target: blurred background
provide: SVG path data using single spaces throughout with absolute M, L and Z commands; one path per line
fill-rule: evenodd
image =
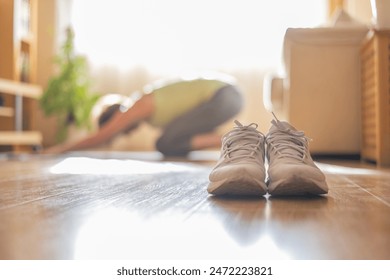
M 23 81 L 39 87 L 45 92 L 49 81 L 58 71 L 58 66 L 54 62 L 54 57 L 60 53 L 66 39 L 66 28 L 71 27 L 74 33 L 74 53 L 86 58 L 90 91 L 103 95 L 118 93 L 126 96 L 157 79 L 190 75 L 201 72 L 218 71 L 235 76 L 245 95 L 246 108 L 238 117 L 242 123 L 257 122 L 261 131 L 267 131 L 272 116 L 266 109 L 263 102 L 263 80 L 270 73 L 284 73 L 283 46 L 287 28 L 314 28 L 330 25 L 336 11 L 342 10 L 361 23 L 367 25 L 373 24 L 370 0 L 279 0 L 269 1 L 247 0 L 163 0 L 39 0 L 1 0 L 0 31 L 1 46 L 0 53 L 1 57 L 0 78 L 9 81 Z M 36 98 L 23 106 L 22 130 L 39 132 L 43 146 L 50 146 L 58 142 L 56 135 L 58 123 L 55 115 L 49 117 L 45 115 Z M 158 130 L 145 124 L 140 129 L 139 133 L 115 141 L 107 148 L 116 149 L 151 150 Z M 15 131 L 15 122 L 4 115 L 0 117 L 0 131 Z M 7 91 L 0 90 L 3 102 L 15 107 L 15 102 L 7 97 Z M 27 20 L 28 41 L 20 34 Z M 28 70 L 22 60 L 28 58 Z M 220 130 L 231 129 L 230 124 Z M 21 37 L 21 43 L 14 42 Z

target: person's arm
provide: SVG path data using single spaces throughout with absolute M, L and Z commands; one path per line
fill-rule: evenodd
M 151 95 L 146 95 L 136 102 L 131 108 L 124 112 L 117 112 L 100 130 L 93 134 L 77 142 L 55 146 L 44 151 L 44 153 L 60 153 L 75 150 L 79 150 L 91 148 L 97 146 L 106 142 L 111 139 L 119 133 L 123 131 L 127 128 L 136 124 L 148 117 L 153 113 L 154 107 L 154 103 L 153 99 Z

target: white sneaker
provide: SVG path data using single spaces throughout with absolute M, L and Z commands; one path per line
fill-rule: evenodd
M 222 140 L 221 155 L 216 165 L 211 172 L 209 176 L 210 183 L 207 190 L 210 194 L 219 195 L 241 195 L 243 196 L 256 195 L 260 196 L 266 194 L 265 174 L 264 159 L 265 155 L 264 146 L 264 135 L 257 130 L 257 124 L 253 123 L 247 126 L 242 125 L 239 121 L 235 121 L 236 126 L 229 132 L 223 136 Z
M 329 191 L 324 174 L 314 163 L 309 152 L 308 145 L 308 139 L 302 131 L 298 131 L 292 126 L 288 122 L 280 121 L 275 117 L 271 127 L 266 137 L 267 159 L 269 164 L 268 169 L 268 178 L 267 182 L 268 188 L 268 193 L 272 195 L 316 195 L 325 194 Z

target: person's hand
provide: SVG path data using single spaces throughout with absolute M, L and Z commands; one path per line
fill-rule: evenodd
M 41 153 L 44 154 L 60 154 L 66 152 L 68 149 L 66 145 L 64 144 L 60 144 L 42 150 Z

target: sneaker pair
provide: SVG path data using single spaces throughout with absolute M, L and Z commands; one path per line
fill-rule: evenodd
M 274 195 L 319 195 L 328 193 L 328 187 L 324 175 L 312 160 L 308 147 L 308 139 L 303 132 L 297 130 L 287 122 L 279 121 L 276 117 L 272 122 L 272 126 L 266 136 L 257 130 L 257 124 L 253 123 L 246 126 L 235 120 L 236 126 L 222 138 L 222 145 L 220 158 L 208 177 L 210 181 L 207 191 L 211 194 L 218 195 L 263 195 L 267 193 Z M 266 175 L 265 161 L 268 161 L 267 180 Z

